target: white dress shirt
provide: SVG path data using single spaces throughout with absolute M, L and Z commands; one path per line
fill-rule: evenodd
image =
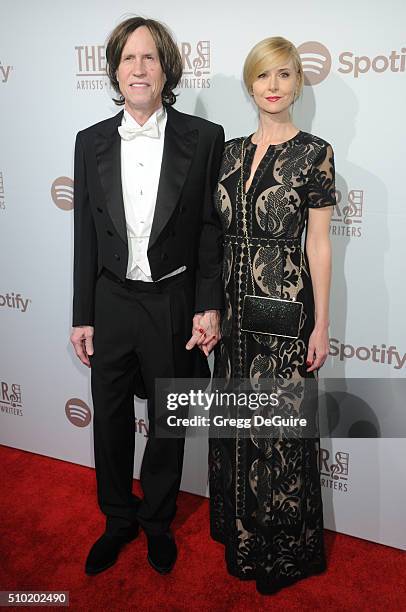
M 130 139 L 121 138 L 121 175 L 127 232 L 129 255 L 126 275 L 128 279 L 152 282 L 151 271 L 147 255 L 147 251 L 155 209 L 161 168 L 167 115 L 165 110 L 162 106 L 149 118 L 144 127 L 150 124 L 154 125 L 158 128 L 153 136 L 141 133 Z M 125 109 L 121 125 L 131 128 L 142 128 Z M 165 278 L 184 271 L 187 267 L 183 266 L 163 277 Z

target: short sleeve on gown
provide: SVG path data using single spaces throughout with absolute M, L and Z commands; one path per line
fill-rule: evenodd
M 333 205 L 336 205 L 335 184 L 334 152 L 330 144 L 326 143 L 322 148 L 314 163 L 308 187 L 308 208 L 320 208 Z

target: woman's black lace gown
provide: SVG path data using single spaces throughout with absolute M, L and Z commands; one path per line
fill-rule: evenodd
M 260 593 L 272 593 L 304 577 L 324 571 L 326 565 L 323 541 L 323 515 L 318 460 L 319 438 L 257 438 L 253 433 L 245 438 L 237 436 L 227 439 L 211 438 L 210 445 L 211 536 L 224 545 L 228 571 L 238 578 L 255 580 Z M 301 238 L 306 225 L 309 209 L 335 205 L 334 161 L 332 148 L 327 142 L 308 133 L 299 132 L 295 137 L 281 144 L 270 146 L 259 165 L 247 194 L 247 221 L 249 244 L 256 295 L 292 298 L 298 281 L 301 256 Z M 241 146 L 244 141 L 244 185 L 248 179 L 256 147 L 249 139 L 236 138 L 226 143 L 216 198 L 216 205 L 222 221 L 224 236 L 224 256 L 223 279 L 226 304 L 221 326 L 222 338 L 215 351 L 215 377 L 226 379 L 250 379 L 253 388 L 264 378 L 278 376 L 284 380 L 299 381 L 315 375 L 306 373 L 306 357 L 309 338 L 314 326 L 314 300 L 308 262 L 304 256 L 298 287 L 297 299 L 304 304 L 299 337 L 294 340 L 274 336 L 254 334 L 241 331 L 243 295 L 252 293 L 246 243 L 244 237 L 242 208 L 238 192 L 241 173 Z

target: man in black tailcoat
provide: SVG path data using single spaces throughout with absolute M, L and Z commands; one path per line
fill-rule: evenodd
M 84 570 L 91 575 L 101 572 L 114 564 L 123 545 L 136 538 L 140 524 L 148 537 L 148 562 L 160 573 L 170 572 L 176 560 L 177 550 L 170 526 L 175 514 L 183 461 L 184 439 L 155 437 L 154 426 L 155 413 L 154 388 L 156 378 L 185 378 L 208 373 L 207 356 L 219 338 L 219 310 L 222 306 L 221 267 L 222 256 L 220 223 L 213 205 L 213 198 L 224 141 L 223 128 L 205 120 L 178 112 L 172 106 L 176 99 L 173 92 L 183 72 L 179 49 L 167 29 L 157 21 L 135 17 L 120 23 L 110 36 L 106 51 L 108 76 L 124 109 L 119 114 L 77 133 L 75 153 L 74 212 L 74 289 L 72 342 L 79 359 L 90 367 L 94 413 L 94 446 L 99 506 L 106 516 L 106 531 L 91 547 Z M 141 467 L 142 500 L 132 494 L 135 435 L 134 396 L 147 397 L 150 431 Z

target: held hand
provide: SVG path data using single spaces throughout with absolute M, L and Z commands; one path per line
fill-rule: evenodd
M 310 337 L 309 342 L 306 364 L 308 367 L 306 371 L 311 372 L 320 368 L 324 364 L 329 353 L 329 344 L 328 327 L 320 328 L 315 327 Z
M 194 346 L 199 345 L 205 340 L 205 331 L 200 325 L 200 321 L 202 317 L 203 313 L 196 313 L 193 318 L 192 333 L 191 337 L 186 345 L 186 350 L 191 350 Z
M 73 346 L 78 357 L 83 364 L 90 367 L 90 361 L 89 356 L 93 355 L 94 351 L 93 346 L 93 342 L 94 328 L 91 326 L 80 326 L 76 327 L 73 327 L 71 332 L 70 339 Z
M 202 313 L 196 314 L 193 319 L 193 323 L 192 336 L 186 345 L 186 350 L 191 350 L 194 346 L 198 346 L 207 357 L 216 344 L 220 339 L 220 313 L 216 310 L 209 310 Z

